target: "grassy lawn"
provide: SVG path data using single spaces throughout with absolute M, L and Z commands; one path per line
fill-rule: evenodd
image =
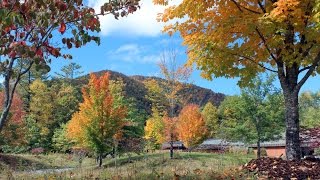
M 85 158 L 80 168 L 76 157 L 68 159 L 68 155 L 55 154 L 44 156 L 19 155 L 19 157 L 35 162 L 42 165 L 43 169 L 71 167 L 75 168 L 70 170 L 52 173 L 47 172 L 37 173 L 33 172 L 11 171 L 11 174 L 5 174 L 1 177 L 12 176 L 16 179 L 139 179 L 208 179 L 246 179 L 250 175 L 244 174 L 239 169 L 239 167 L 255 157 L 252 155 L 247 155 L 236 153 L 221 154 L 205 153 L 199 153 L 175 152 L 175 158 L 170 160 L 168 152 L 159 152 L 155 153 L 143 154 L 139 155 L 125 156 L 115 159 L 105 159 L 103 168 L 97 168 L 94 163 L 95 163 L 94 159 Z M 35 166 L 34 169 L 41 169 L 41 166 Z M 19 169 L 30 170 L 30 168 L 24 168 Z M 26 166 L 26 164 L 22 164 L 22 166 Z

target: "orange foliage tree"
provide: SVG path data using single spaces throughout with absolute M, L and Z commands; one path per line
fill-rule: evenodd
M 121 131 L 125 123 L 125 119 L 127 115 L 127 111 L 125 107 L 121 106 L 115 105 L 114 100 L 110 92 L 109 85 L 109 79 L 110 75 L 111 74 L 107 73 L 100 77 L 90 73 L 90 78 L 89 83 L 87 87 L 82 89 L 83 97 L 83 101 L 79 107 L 79 111 L 75 113 L 72 117 L 71 121 L 67 125 L 67 137 L 73 140 L 78 146 L 82 147 L 87 148 L 93 151 L 98 155 L 99 163 L 99 168 L 102 164 L 102 156 L 104 152 L 111 149 L 114 147 L 114 143 L 121 137 Z
M 199 106 L 194 104 L 190 104 L 190 105 L 185 106 L 182 110 L 179 115 L 178 120 L 176 127 L 176 131 L 179 139 L 183 141 L 185 146 L 189 148 L 189 149 L 202 142 L 207 136 L 208 132 L 206 126 L 205 120 L 199 109 Z
M 166 115 L 162 118 L 162 120 L 164 125 L 163 136 L 165 141 L 170 143 L 170 146 L 172 142 L 172 147 L 174 141 L 178 140 L 177 137 L 177 131 L 176 127 L 178 119 L 177 117 L 170 117 Z

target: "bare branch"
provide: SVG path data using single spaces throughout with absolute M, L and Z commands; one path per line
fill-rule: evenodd
M 311 68 L 313 66 L 311 65 L 306 67 L 305 67 L 299 70 L 299 74 L 300 73 Z
M 317 56 L 315 58 L 313 63 L 310 68 L 309 68 L 307 72 L 297 85 L 296 88 L 296 90 L 300 90 L 300 89 L 302 86 L 312 74 L 315 70 L 317 66 L 318 67 L 320 60 L 320 52 L 318 52 Z
M 260 1 L 261 0 L 257 0 L 257 2 L 260 8 L 263 12 L 264 13 L 266 13 L 266 9 L 265 8 Z

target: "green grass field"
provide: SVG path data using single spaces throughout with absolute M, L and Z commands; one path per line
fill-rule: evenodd
M 175 152 L 175 158 L 170 160 L 168 152 L 158 152 L 146 154 L 134 155 L 129 156 L 124 154 L 121 158 L 111 159 L 105 159 L 103 167 L 101 168 L 96 167 L 95 160 L 91 158 L 84 158 L 80 167 L 79 158 L 71 155 L 55 154 L 33 156 L 35 155 L 9 155 L 20 160 L 21 164 L 15 164 L 14 170 L 10 165 L 2 163 L 2 168 L 1 179 L 9 178 L 20 179 L 139 179 L 190 179 L 253 179 L 251 175 L 239 170 L 239 168 L 250 160 L 255 156 L 238 153 L 217 154 L 211 153 L 199 153 Z M 42 171 L 45 169 L 50 169 L 47 171 Z M 55 173 L 53 169 L 58 169 Z

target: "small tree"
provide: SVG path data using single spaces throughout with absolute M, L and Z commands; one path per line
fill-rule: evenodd
M 249 143 L 257 143 L 257 157 L 260 158 L 261 152 L 260 143 L 265 141 L 278 139 L 284 130 L 284 109 L 283 98 L 280 91 L 275 88 L 272 83 L 273 83 L 274 77 L 270 77 L 264 82 L 260 76 L 254 80 L 252 87 L 242 89 L 240 96 L 230 97 L 225 99 L 220 106 L 221 110 L 219 110 L 223 113 L 222 118 L 221 130 L 227 139 L 242 141 Z
M 204 117 L 200 112 L 199 106 L 198 106 L 194 104 L 189 104 L 183 108 L 179 115 L 176 127 L 177 135 L 178 133 L 178 138 L 183 141 L 186 146 L 190 150 L 194 147 L 200 143 L 207 137 L 208 133 Z
M 83 88 L 83 97 L 84 101 L 80 105 L 80 110 L 73 115 L 71 121 L 67 125 L 67 137 L 75 141 L 76 145 L 89 148 L 97 154 L 99 162 L 99 167 L 101 167 L 102 163 L 103 154 L 104 152 L 113 148 L 115 140 L 119 138 L 122 129 L 125 124 L 125 119 L 127 115 L 126 107 L 120 106 L 114 106 L 114 99 L 110 93 L 109 84 L 109 78 L 111 74 L 107 73 L 99 78 L 92 74 L 91 73 L 89 83 L 87 88 Z

